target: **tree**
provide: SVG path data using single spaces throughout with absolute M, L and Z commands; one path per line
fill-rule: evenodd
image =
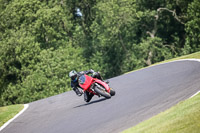
M 93 41 L 91 46 L 94 57 L 97 54 L 103 55 L 103 59 L 99 62 L 96 63 L 99 64 L 103 65 L 101 70 L 103 70 L 107 77 L 109 75 L 111 77 L 127 71 L 125 64 L 127 65 L 130 60 L 130 57 L 135 57 L 131 55 L 135 53 L 134 52 L 130 50 L 134 50 L 134 45 L 132 44 L 137 43 L 138 39 L 139 40 L 137 36 L 138 28 L 138 22 L 136 14 L 136 11 L 134 7 L 135 5 L 132 1 L 126 0 L 122 0 L 118 1 L 106 1 L 100 2 L 95 6 L 93 10 L 96 11 L 96 15 L 97 15 L 91 26 L 93 38 Z M 128 66 L 126 66 L 130 68 L 128 69 L 133 69 Z
M 21 72 L 21 74 L 15 73 L 16 76 L 21 76 L 23 80 L 15 79 L 15 82 L 8 82 L 6 89 L 1 93 L 0 97 L 0 105 L 12 104 L 21 103 L 25 103 L 33 101 L 50 96 L 65 92 L 66 91 L 70 90 L 70 79 L 68 76 L 69 71 L 73 70 L 74 69 L 78 71 L 85 70 L 89 69 L 87 63 L 83 57 L 81 56 L 82 52 L 82 50 L 77 48 L 76 49 L 70 46 L 70 43 L 68 46 L 64 47 L 60 47 L 59 49 L 55 50 L 52 48 L 47 50 L 43 50 L 36 56 L 37 60 L 34 65 L 32 63 L 32 67 L 26 67 L 24 66 L 22 67 L 25 72 L 29 72 L 26 76 L 22 76 L 24 75 L 23 71 L 18 70 L 19 73 Z
M 67 7 L 64 3 L 56 1 L 39 1 L 35 0 L 31 1 L 14 0 L 7 3 L 1 7 L 0 19 L 2 20 L 0 24 L 0 48 L 0 86 L 1 84 L 0 93 L 0 105 L 29 102 L 42 98 L 60 93 L 69 90 L 70 86 L 68 85 L 69 81 L 66 77 L 67 73 L 72 69 L 86 69 L 88 65 L 82 56 L 83 52 L 79 47 L 74 48 L 72 45 L 73 39 L 77 35 L 73 35 L 73 25 L 71 21 L 72 16 Z M 1 0 L 0 3 L 4 3 Z
M 149 37 L 145 40 L 144 40 L 140 43 L 140 47 L 138 48 L 142 49 L 140 51 L 141 59 L 145 59 L 144 60 L 147 66 L 149 66 L 157 62 L 168 59 L 172 57 L 172 53 L 171 53 L 169 48 L 164 45 L 163 46 L 163 42 L 161 38 L 155 37 L 151 38 L 153 37 Z
M 200 20 L 200 2 L 198 0 L 194 0 L 189 6 L 187 11 L 188 15 L 188 20 L 186 24 L 186 31 L 187 35 L 185 48 L 184 50 L 185 54 L 188 53 L 190 53 L 195 52 L 200 50 L 200 22 L 199 24 Z
M 1 72 L 0 78 L 1 82 L 0 87 L 1 85 L 0 91 L 0 93 L 1 98 L 4 94 L 4 93 L 8 91 L 9 84 L 13 84 L 13 85 L 21 83 L 33 70 L 34 66 L 37 61 L 37 56 L 40 52 L 40 48 L 39 43 L 35 42 L 35 38 L 33 37 L 31 33 L 27 32 L 23 29 L 22 29 L 17 31 L 11 30 L 9 32 L 9 36 L 4 38 L 0 43 L 0 74 Z M 14 91 L 18 92 L 18 90 L 12 90 L 10 94 L 9 92 L 9 97 L 11 97 L 12 92 L 16 94 L 16 96 L 19 94 Z M 15 101 L 14 97 L 11 101 Z M 9 99 L 4 99 L 5 101 Z M 2 100 L 0 104 L 1 105 Z

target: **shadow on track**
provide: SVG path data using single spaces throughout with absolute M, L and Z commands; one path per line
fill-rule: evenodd
M 96 103 L 101 102 L 108 99 L 104 98 L 103 98 L 98 100 L 97 100 L 84 104 L 76 106 L 73 108 L 77 108 L 89 105 Z

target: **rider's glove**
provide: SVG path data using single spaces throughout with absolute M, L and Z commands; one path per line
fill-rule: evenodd
M 96 72 L 92 69 L 90 69 L 90 72 L 92 73 Z

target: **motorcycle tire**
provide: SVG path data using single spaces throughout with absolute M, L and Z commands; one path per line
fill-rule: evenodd
M 100 95 L 106 98 L 107 99 L 111 98 L 111 96 L 108 92 L 107 93 L 103 87 L 97 87 L 97 85 L 94 89 L 95 92 Z
M 115 95 L 115 90 L 111 88 L 110 89 L 110 95 L 113 96 Z

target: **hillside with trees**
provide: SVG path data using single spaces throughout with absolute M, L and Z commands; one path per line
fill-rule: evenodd
M 96 71 L 100 71 L 104 78 L 109 78 L 120 75 L 126 72 L 147 66 L 168 59 L 195 52 L 200 51 L 200 0 L 160 0 L 156 1 L 152 0 L 0 0 L 0 106 L 21 103 L 26 103 L 61 93 L 70 90 L 70 80 L 67 74 L 72 70 L 78 71 L 92 69 Z

